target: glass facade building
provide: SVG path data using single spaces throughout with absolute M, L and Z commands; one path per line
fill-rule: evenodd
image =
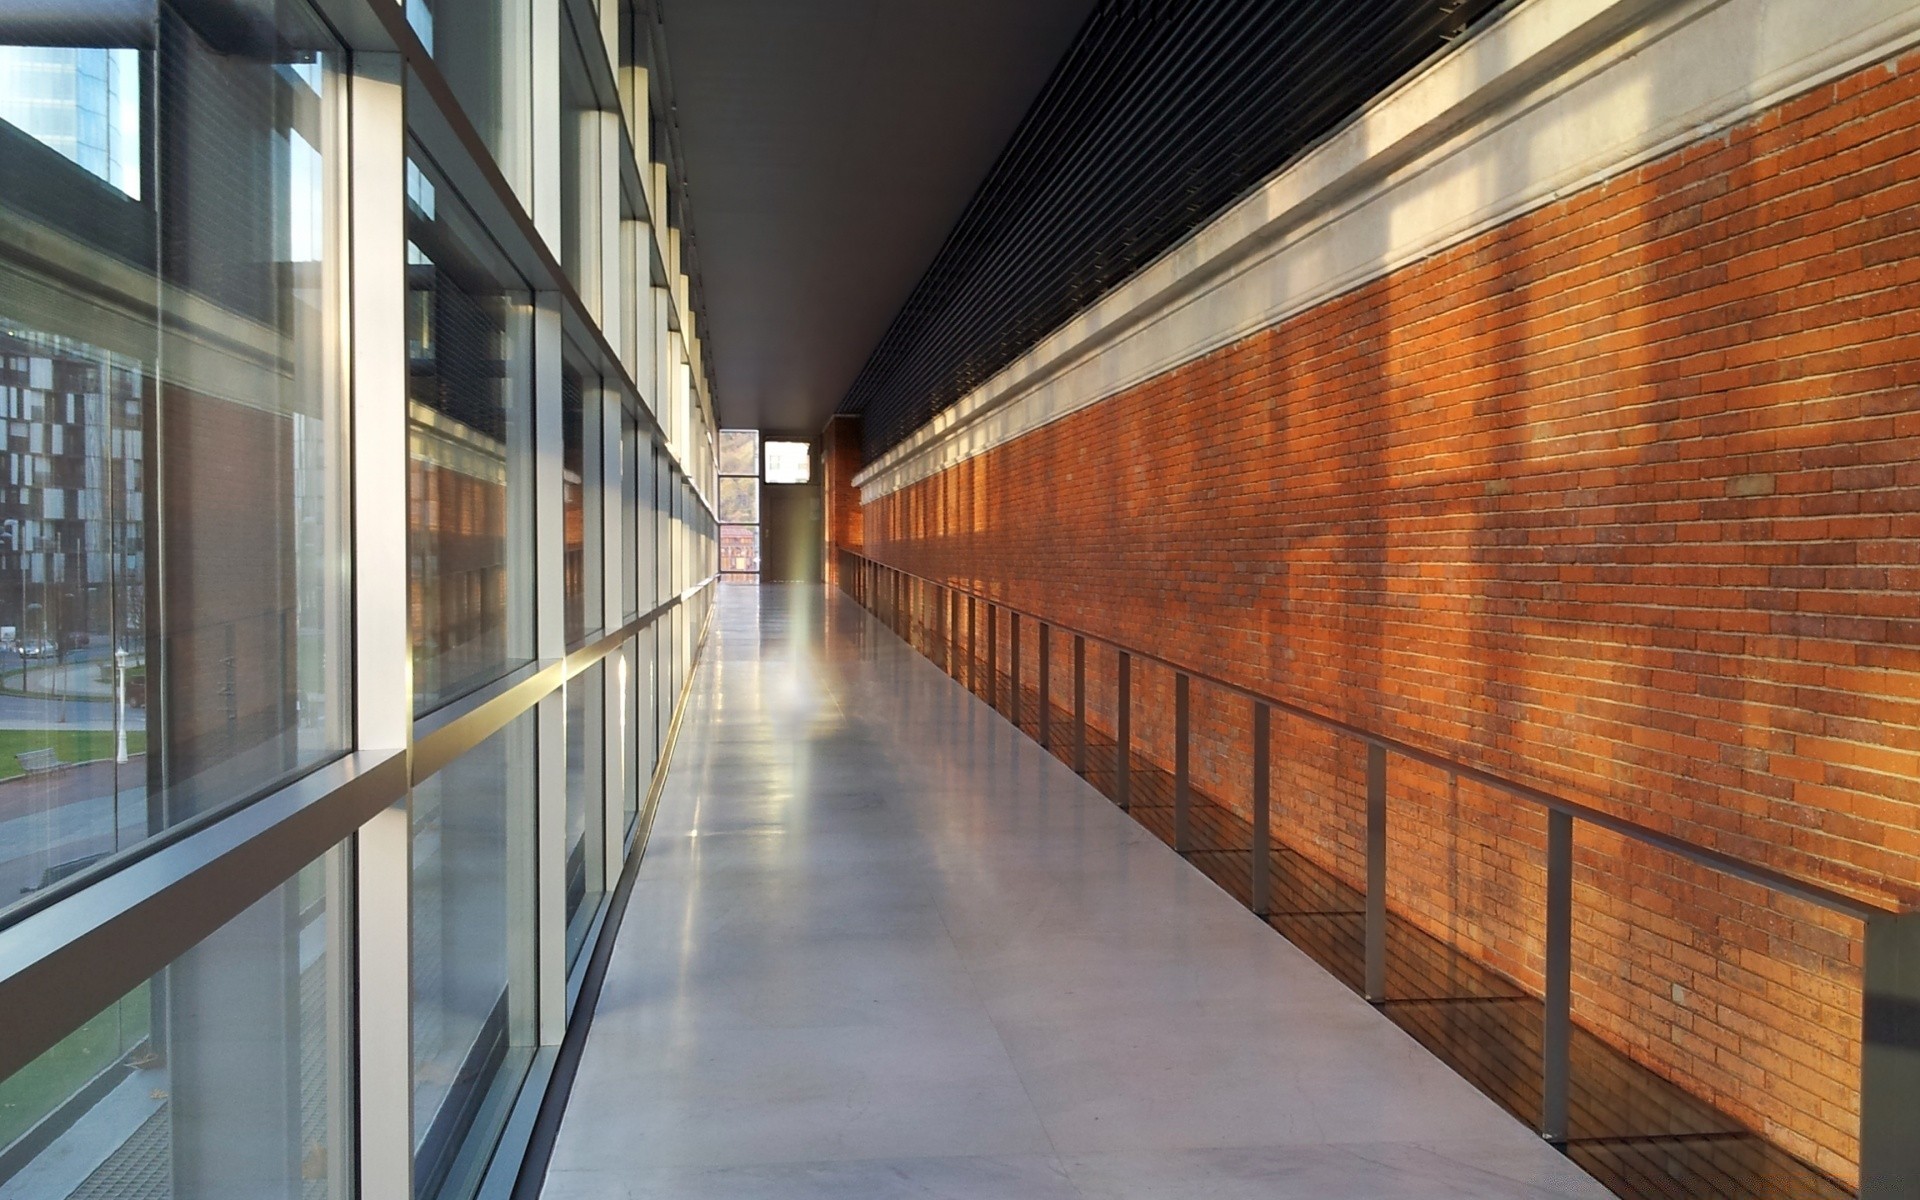
M 0 1014 L 0 1197 L 322 1198 L 491 1196 L 510 1184 L 573 1011 L 671 741 L 673 717 L 699 653 L 718 557 L 712 408 L 683 253 L 684 209 L 667 142 L 650 13 L 606 0 L 534 0 L 454 6 L 434 0 L 155 0 L 147 4 L 51 3 L 0 16 Z

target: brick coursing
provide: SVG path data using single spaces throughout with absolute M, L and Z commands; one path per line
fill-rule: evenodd
M 860 493 L 851 481 L 861 468 L 861 422 L 857 416 L 837 415 L 828 422 L 822 434 L 823 485 L 825 532 L 828 548 L 825 560 L 826 580 L 834 585 L 840 583 L 840 566 L 834 549 L 860 550 L 864 545 Z
M 987 590 L 1014 604 L 1747 858 L 1893 905 L 1920 900 L 1920 153 L 1920 57 L 1908 57 L 1808 92 L 1743 125 L 1570 196 L 864 507 L 867 553 L 899 568 Z M 1583 1023 L 1844 1179 L 1857 1175 L 1859 926 L 1583 827 L 1577 843 L 1576 1008 Z M 1395 908 L 1534 987 L 1539 984 L 1543 833 L 1541 814 L 1432 772 L 1397 763 L 1391 784 Z M 1275 718 L 1275 819 L 1282 836 L 1358 878 L 1365 757 L 1357 746 Z M 1241 704 L 1195 689 L 1195 780 L 1229 798 L 1247 793 L 1249 720 Z M 1170 762 L 1171 682 L 1162 671 L 1136 677 L 1135 739 Z M 1112 729 L 1112 657 L 1095 652 L 1088 663 L 1094 720 Z M 1054 679 L 1068 670 L 1064 639 L 1055 639 Z

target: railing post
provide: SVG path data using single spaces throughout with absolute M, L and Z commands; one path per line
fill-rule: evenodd
M 1009 702 L 1010 718 L 1016 727 L 1019 728 L 1021 700 L 1020 675 L 1021 670 L 1020 633 L 1021 620 L 1020 615 L 1016 610 L 1009 609 L 1011 677 Z
M 974 690 L 976 679 L 976 671 L 975 667 L 977 651 L 978 617 L 977 598 L 969 593 L 967 597 L 967 649 L 964 685 L 970 690 Z
M 1915 1137 L 1914 1114 L 1920 1111 L 1920 912 L 1871 917 L 1865 924 L 1860 1137 L 1860 1200 L 1909 1200 L 1916 1195 L 1916 1181 L 1920 1181 L 1920 1137 Z
M 985 696 L 991 708 L 998 711 L 996 606 L 989 600 L 986 605 L 986 673 Z
M 1050 625 L 1043 620 L 1038 627 L 1038 688 L 1039 694 L 1038 741 L 1043 748 L 1047 748 L 1050 738 L 1051 708 L 1050 691 Z
M 1542 1135 L 1548 1141 L 1559 1145 L 1567 1140 L 1571 1021 L 1570 967 L 1571 963 L 1573 818 L 1569 813 L 1550 809 L 1547 815 L 1547 863 L 1544 988 Z
M 1175 675 L 1175 788 L 1174 805 L 1175 849 L 1182 854 L 1191 850 L 1190 805 L 1190 785 L 1189 712 L 1190 678 L 1183 671 Z
M 1087 768 L 1086 692 L 1085 687 L 1085 637 L 1076 633 L 1073 644 L 1074 708 L 1075 731 L 1074 770 L 1084 776 Z
M 1131 655 L 1124 651 L 1118 653 L 1116 732 L 1116 801 L 1123 810 L 1130 809 L 1131 745 Z
M 1387 872 L 1386 815 L 1386 752 L 1384 746 L 1369 742 L 1367 748 L 1367 882 L 1365 920 L 1365 998 L 1377 1004 L 1386 1000 L 1386 894 Z
M 1250 888 L 1250 906 L 1255 915 L 1266 916 L 1270 910 L 1270 708 L 1264 703 L 1255 700 L 1252 707 L 1252 814 Z
M 961 638 L 960 640 L 962 596 L 958 591 L 950 589 L 949 597 L 951 608 L 949 624 L 949 644 L 947 665 L 949 673 L 955 680 L 960 680 L 962 676 L 960 661 Z

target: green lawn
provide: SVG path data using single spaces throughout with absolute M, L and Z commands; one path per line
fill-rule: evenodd
M 150 1016 L 149 983 L 143 984 L 0 1084 L 0 1149 L 8 1146 L 147 1036 Z
M 61 763 L 73 763 L 114 757 L 116 736 L 112 730 L 0 729 L 0 781 L 24 774 L 15 755 L 25 751 L 53 747 Z M 146 747 L 146 732 L 135 730 L 128 733 L 129 754 L 143 753 Z

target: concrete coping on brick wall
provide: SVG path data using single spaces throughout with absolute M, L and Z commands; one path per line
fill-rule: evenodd
M 1723 131 L 1807 90 L 1888 59 L 1920 42 L 1920 6 L 1899 0 L 1524 0 L 1392 88 L 1241 201 L 1100 299 L 856 475 L 866 502 L 908 486 L 1562 197 Z

